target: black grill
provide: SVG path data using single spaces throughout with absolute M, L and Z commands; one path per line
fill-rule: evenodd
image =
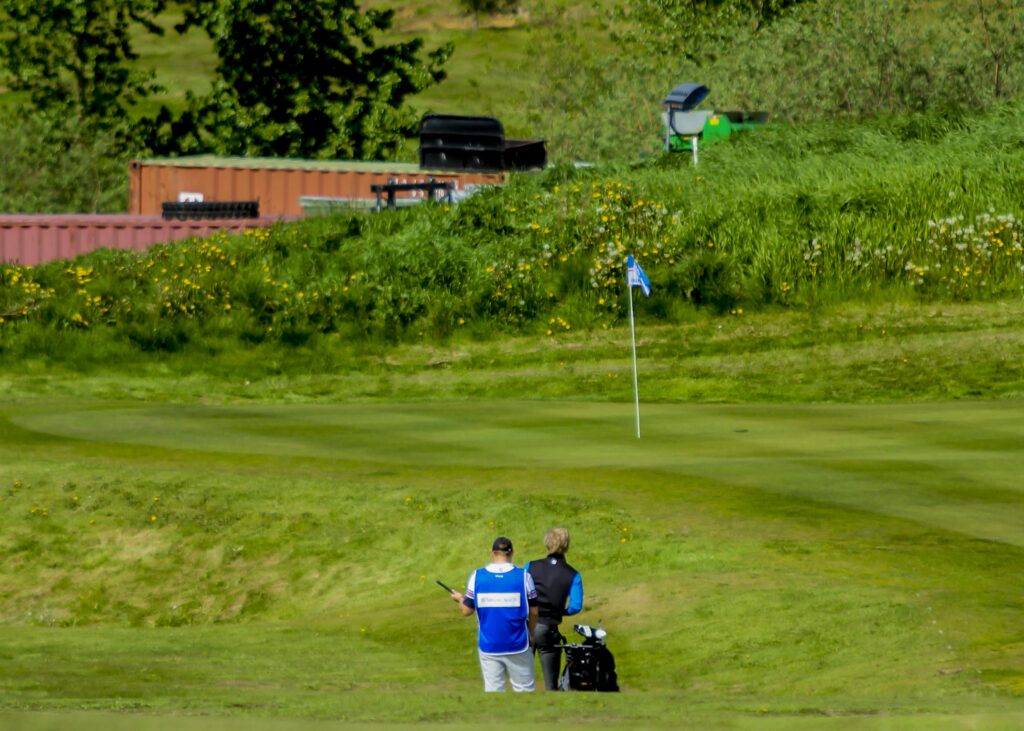
M 226 219 L 259 218 L 259 201 L 246 201 L 208 202 L 162 202 L 162 218 L 166 220 Z

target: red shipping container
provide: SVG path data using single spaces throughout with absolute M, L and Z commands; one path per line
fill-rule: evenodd
M 155 216 L 70 214 L 66 215 L 17 215 L 0 215 L 0 262 L 31 266 L 58 259 L 70 259 L 100 248 L 143 250 L 154 244 L 179 240 L 195 236 L 204 237 L 221 230 L 240 232 L 248 229 L 269 226 L 282 218 L 269 216 L 256 219 L 232 219 L 171 221 Z

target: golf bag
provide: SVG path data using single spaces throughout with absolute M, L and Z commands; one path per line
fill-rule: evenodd
M 606 633 L 600 626 L 596 629 L 586 625 L 574 625 L 573 630 L 584 638 L 580 643 L 558 645 L 565 651 L 565 666 L 559 682 L 559 690 L 596 691 L 619 691 L 614 659 L 604 640 Z

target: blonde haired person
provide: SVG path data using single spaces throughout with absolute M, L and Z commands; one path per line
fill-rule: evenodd
M 569 549 L 570 537 L 568 530 L 562 527 L 555 527 L 546 532 L 544 542 L 548 557 L 527 563 L 524 568 L 533 578 L 537 593 L 538 620 L 533 632 L 534 647 L 540 660 L 546 690 L 558 690 L 562 649 L 556 646 L 565 641 L 558 628 L 563 616 L 576 614 L 582 609 L 583 597 L 582 579 L 578 571 L 566 562 L 565 555 Z

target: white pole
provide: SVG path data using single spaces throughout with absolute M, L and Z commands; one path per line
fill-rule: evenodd
M 641 439 L 638 389 L 636 347 L 632 294 L 633 287 L 627 280 L 627 287 L 629 291 L 629 311 L 631 335 L 632 347 L 632 357 L 633 367 L 636 422 L 636 434 L 638 439 Z

